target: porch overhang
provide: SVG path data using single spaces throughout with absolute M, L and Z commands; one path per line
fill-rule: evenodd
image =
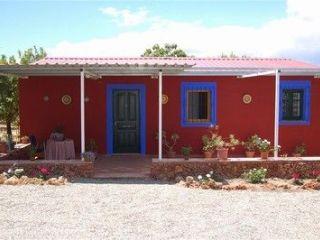
M 148 75 L 157 75 L 160 69 L 167 75 L 174 75 L 183 72 L 186 68 L 190 68 L 194 65 L 186 64 L 174 64 L 170 65 L 166 64 L 156 64 L 152 65 L 146 64 L 142 65 L 136 64 L 132 65 L 126 64 L 105 64 L 101 65 L 97 64 L 50 64 L 40 65 L 36 64 L 32 65 L 21 65 L 18 64 L 14 65 L 0 65 L 0 74 L 5 75 L 14 75 L 26 77 L 31 76 L 79 76 L 79 72 L 84 69 L 89 73 L 93 74 L 97 76 L 120 76 L 141 75 L 139 76 Z

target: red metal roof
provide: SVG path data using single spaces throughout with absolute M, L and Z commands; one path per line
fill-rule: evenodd
M 319 66 L 312 64 L 300 61 L 282 58 L 231 58 L 191 57 L 180 58 L 172 57 L 47 57 L 35 63 L 38 65 L 65 65 L 67 64 L 92 65 L 96 64 L 101 65 L 149 65 L 180 65 L 191 65 L 195 68 L 265 68 L 270 69 L 279 68 L 283 69 L 284 68 L 319 68 Z

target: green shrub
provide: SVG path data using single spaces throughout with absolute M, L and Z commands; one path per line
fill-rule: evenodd
M 266 175 L 267 173 L 267 169 L 263 168 L 257 169 L 255 168 L 248 171 L 243 174 L 244 177 L 248 182 L 256 184 L 257 183 L 261 183 L 265 182 Z

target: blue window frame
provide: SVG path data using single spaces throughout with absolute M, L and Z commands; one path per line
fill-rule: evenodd
M 279 115 L 280 119 L 280 125 L 310 125 L 310 88 L 311 86 L 310 81 L 280 81 L 280 111 Z
M 181 125 L 184 127 L 206 127 L 211 125 L 215 125 L 217 120 L 216 117 L 216 83 L 210 82 L 183 82 L 181 85 Z

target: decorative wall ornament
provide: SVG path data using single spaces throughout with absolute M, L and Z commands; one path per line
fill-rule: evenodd
M 68 105 L 71 104 L 72 100 L 71 96 L 69 95 L 65 95 L 63 96 L 62 96 L 61 100 L 64 105 Z
M 165 94 L 163 94 L 162 97 L 162 104 L 167 104 L 169 99 L 167 95 Z
M 250 104 L 252 101 L 252 96 L 250 94 L 247 94 L 243 95 L 243 102 L 246 104 Z
M 45 102 L 49 101 L 49 97 L 47 95 L 43 97 L 43 99 Z
M 85 97 L 84 101 L 87 102 L 91 101 L 90 100 L 90 98 L 89 97 Z

